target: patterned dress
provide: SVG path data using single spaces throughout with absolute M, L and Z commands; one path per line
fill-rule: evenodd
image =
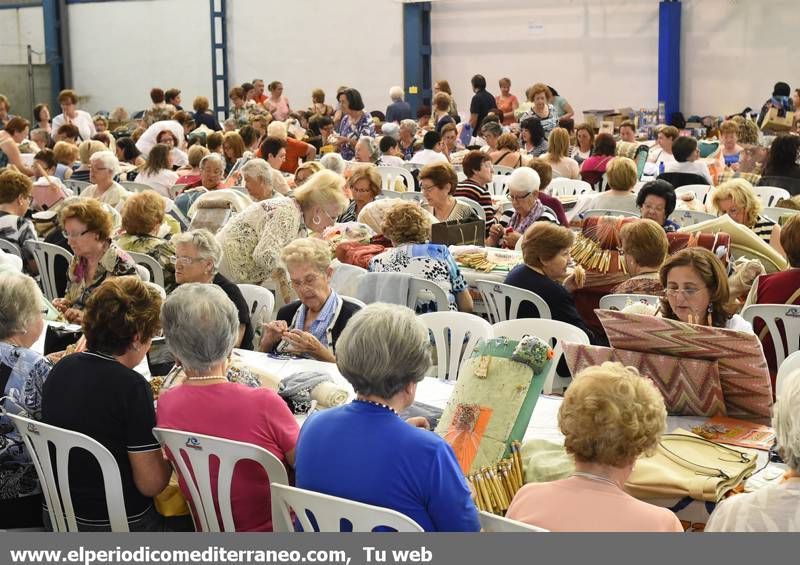
M 86 259 L 76 255 L 69 266 L 68 273 L 69 281 L 65 297 L 72 307 L 77 309 L 82 310 L 91 294 L 109 277 L 137 275 L 135 264 L 129 255 L 112 242 L 98 263 L 94 276 L 91 281 L 86 279 L 86 271 L 88 267 Z
M 166 293 L 170 293 L 176 287 L 175 276 L 175 269 L 172 260 L 176 253 L 174 244 L 169 241 L 157 237 L 146 235 L 130 235 L 126 234 L 119 237 L 116 243 L 124 251 L 146 254 L 156 260 L 163 269 L 165 286 Z
M 33 260 L 32 254 L 24 243 L 30 240 L 37 240 L 36 232 L 32 222 L 24 217 L 17 216 L 0 210 L 0 238 L 6 240 L 19 246 L 21 251 L 24 262 L 27 263 Z
M 350 116 L 345 114 L 340 123 L 338 133 L 341 136 L 346 137 L 352 140 L 353 145 L 342 145 L 340 152 L 344 160 L 352 160 L 355 155 L 354 145 L 357 140 L 362 136 L 375 137 L 376 133 L 374 123 L 368 114 L 363 112 L 357 123 L 352 123 Z

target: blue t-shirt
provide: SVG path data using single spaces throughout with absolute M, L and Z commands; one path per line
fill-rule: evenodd
M 442 438 L 432 432 L 413 427 L 385 408 L 364 402 L 355 401 L 347 405 L 315 414 L 302 426 L 296 449 L 296 485 L 301 488 L 395 510 L 413 519 L 426 531 L 480 531 L 478 515 L 462 472 L 451 448 Z

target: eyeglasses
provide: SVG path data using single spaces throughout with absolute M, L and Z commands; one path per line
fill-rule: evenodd
M 82 232 L 76 233 L 70 233 L 65 230 L 61 232 L 64 238 L 68 239 L 73 238 L 71 239 L 75 239 L 84 235 L 90 232 L 92 230 L 87 229 Z
M 665 290 L 666 297 L 676 297 L 680 294 L 682 294 L 688 299 L 692 298 L 704 289 L 700 288 L 691 288 L 681 289 L 673 288 L 669 288 Z
M 352 188 L 351 190 L 353 193 L 368 194 L 372 193 L 372 190 L 368 188 L 363 188 L 365 189 L 359 188 Z
M 428 192 L 436 188 L 435 184 L 424 185 L 420 184 L 420 190 L 423 192 Z
M 299 289 L 303 287 L 308 288 L 313 288 L 317 283 L 319 279 L 319 275 L 311 274 L 306 276 L 304 280 L 290 280 L 290 283 L 293 288 Z
M 97 172 L 109 170 L 108 168 L 98 167 L 91 166 L 90 169 L 90 171 Z
M 641 210 L 646 211 L 661 213 L 665 212 L 665 207 L 661 206 L 655 206 L 646 204 L 641 207 Z
M 508 198 L 512 201 L 520 201 L 524 200 L 529 197 L 533 193 L 529 193 L 521 195 L 515 195 L 511 193 L 509 193 Z
M 196 262 L 204 260 L 205 259 L 197 257 L 177 256 L 170 257 L 170 262 L 174 265 L 180 264 L 185 265 L 190 265 Z

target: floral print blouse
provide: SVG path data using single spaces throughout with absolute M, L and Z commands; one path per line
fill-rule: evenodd
M 91 280 L 87 280 L 88 261 L 84 258 L 75 255 L 69 266 L 68 273 L 69 281 L 65 297 L 72 307 L 80 310 L 84 308 L 88 299 L 94 291 L 109 277 L 132 275 L 137 274 L 134 262 L 128 254 L 112 242 L 98 263 L 94 276 Z

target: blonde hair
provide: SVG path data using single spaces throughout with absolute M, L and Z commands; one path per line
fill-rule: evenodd
M 548 139 L 548 159 L 556 164 L 563 158 L 569 156 L 570 142 L 569 134 L 565 128 L 557 127 L 552 130 Z
M 209 154 L 209 150 L 205 147 L 201 145 L 197 144 L 189 148 L 187 153 L 189 165 L 193 168 L 197 168 L 204 157 Z
M 634 187 L 638 179 L 638 175 L 636 165 L 630 158 L 624 157 L 614 157 L 608 165 L 606 173 L 610 189 L 614 190 L 629 191 Z
M 374 196 L 380 195 L 382 183 L 380 175 L 376 165 L 368 165 L 356 168 L 348 180 L 348 184 L 351 188 L 355 186 L 356 182 L 364 179 L 368 180 L 370 189 Z
M 571 247 L 576 236 L 570 229 L 548 222 L 536 222 L 525 231 L 521 247 L 524 263 L 530 267 L 539 268 L 543 266 L 543 260 L 550 260 L 563 250 Z
M 291 242 L 282 249 L 281 254 L 281 260 L 288 269 L 293 265 L 309 265 L 319 272 L 324 273 L 330 267 L 331 257 L 331 249 L 328 243 L 320 239 L 308 237 L 296 239 Z
M 53 148 L 53 151 L 57 162 L 66 166 L 72 166 L 78 158 L 79 154 L 78 147 L 73 144 L 63 141 L 57 141 Z
M 383 235 L 392 241 L 395 246 L 407 243 L 421 243 L 426 241 L 430 238 L 431 222 L 429 218 L 417 203 L 399 201 L 385 212 L 381 228 Z
M 323 206 L 335 203 L 339 207 L 339 214 L 345 209 L 347 202 L 343 192 L 345 180 L 341 175 L 329 170 L 323 170 L 314 174 L 300 187 L 294 191 L 295 200 L 300 204 L 301 208 L 306 209 L 312 206 Z
M 667 414 L 662 396 L 650 380 L 641 376 L 634 367 L 625 367 L 619 363 L 606 362 L 601 365 L 587 368 L 578 374 L 566 392 L 558 414 L 559 428 L 565 436 L 565 447 L 568 453 L 573 454 L 577 461 L 597 463 L 619 467 L 630 464 L 641 454 L 649 454 L 657 447 L 660 437 L 665 431 Z
M 756 223 L 762 208 L 762 203 L 755 193 L 752 184 L 741 178 L 735 178 L 721 184 L 714 189 L 711 193 L 711 204 L 713 208 L 720 212 L 720 203 L 725 200 L 731 199 L 736 205 L 744 209 L 745 215 L 745 225 L 752 228 Z
M 127 199 L 124 205 L 122 215 L 122 227 L 128 235 L 148 235 L 164 221 L 166 204 L 163 197 L 154 191 L 149 190 L 134 194 Z
M 498 137 L 497 141 L 496 146 L 498 150 L 505 149 L 513 152 L 519 150 L 519 145 L 518 138 L 514 134 L 508 133 L 503 133 Z
M 279 139 L 286 140 L 288 136 L 286 123 L 276 120 L 267 125 L 267 137 L 274 137 Z
M 95 153 L 108 150 L 105 144 L 100 141 L 94 140 L 87 140 L 80 143 L 78 150 L 80 160 L 83 165 L 90 165 L 91 156 Z
M 659 226 L 657 222 L 649 219 L 642 219 L 624 224 L 620 230 L 620 240 L 625 254 L 631 256 L 640 266 L 660 268 L 667 255 L 669 246 L 663 227 Z

